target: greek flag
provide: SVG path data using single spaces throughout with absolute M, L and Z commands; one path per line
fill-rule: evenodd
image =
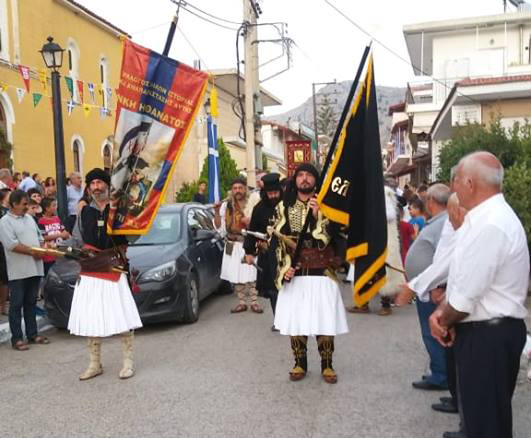
M 220 170 L 218 146 L 217 135 L 217 126 L 213 117 L 209 115 L 207 120 L 208 140 L 208 179 L 209 185 L 208 189 L 209 195 L 209 203 L 219 202 L 221 198 Z

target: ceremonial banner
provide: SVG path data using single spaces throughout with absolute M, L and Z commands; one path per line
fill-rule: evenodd
M 287 174 L 288 178 L 292 177 L 294 173 L 296 168 L 302 163 L 311 161 L 311 141 L 286 141 L 287 159 Z
M 116 125 L 114 138 L 113 159 L 113 166 L 111 178 L 111 208 L 107 226 L 110 234 L 134 235 L 147 233 L 162 201 L 171 176 L 194 120 L 207 84 L 208 74 L 197 70 L 145 48 L 125 39 L 119 87 L 117 91 Z
M 366 48 L 358 73 L 358 79 L 354 81 L 335 137 L 331 149 L 331 154 L 327 159 L 324 182 L 318 196 L 318 200 L 321 210 L 331 220 L 348 226 L 348 242 L 346 258 L 350 262 L 355 264 L 354 293 L 354 303 L 358 306 L 365 304 L 382 288 L 386 281 L 387 229 L 383 174 L 372 55 L 366 60 L 370 49 Z M 358 81 L 362 71 L 364 71 L 364 80 Z

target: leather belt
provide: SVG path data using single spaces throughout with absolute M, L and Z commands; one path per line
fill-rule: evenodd
M 295 271 L 295 276 L 325 276 L 325 268 L 299 268 L 299 269 Z
M 456 326 L 464 329 L 484 327 L 493 326 L 498 326 L 506 323 L 515 322 L 520 320 L 515 318 L 509 317 L 498 317 L 500 318 L 495 318 L 487 320 L 480 321 L 476 321 L 464 322 L 458 324 Z

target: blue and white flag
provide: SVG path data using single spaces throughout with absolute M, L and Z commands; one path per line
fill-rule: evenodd
M 208 161 L 209 203 L 219 202 L 221 198 L 220 169 L 217 136 L 217 126 L 213 117 L 209 115 L 207 120 L 208 140 Z

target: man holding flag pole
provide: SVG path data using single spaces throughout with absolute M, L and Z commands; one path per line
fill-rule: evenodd
M 338 284 L 329 278 L 338 265 L 337 248 L 330 248 L 335 228 L 328 221 L 348 227 L 346 260 L 355 264 L 354 301 L 358 307 L 368 302 L 386 282 L 385 262 L 387 251 L 387 235 L 383 177 L 372 56 L 368 56 L 371 48 L 366 46 L 321 175 L 310 165 L 305 163 L 296 170 L 293 181 L 296 198 L 290 201 L 287 195 L 277 208 L 277 221 L 271 231 L 279 241 L 277 283 L 280 289 L 276 312 L 275 325 L 283 335 L 290 335 L 295 364 L 289 377 L 293 381 L 304 379 L 307 371 L 306 344 L 308 336 L 316 335 L 322 362 L 322 376 L 327 383 L 337 383 L 337 376 L 332 366 L 332 356 L 334 349 L 334 336 L 348 331 L 343 308 L 337 309 L 341 299 Z M 301 213 L 305 224 L 293 227 L 291 223 L 300 224 Z M 297 204 L 301 205 L 301 212 L 296 209 Z M 308 283 L 305 277 L 313 276 Z M 314 305 L 306 305 L 313 300 Z

